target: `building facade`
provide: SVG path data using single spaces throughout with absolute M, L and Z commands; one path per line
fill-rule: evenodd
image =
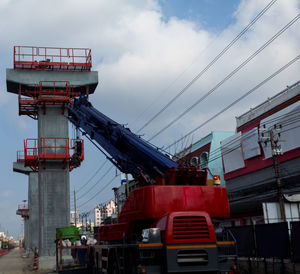
M 278 202 L 280 197 L 284 196 L 284 199 L 287 203 L 293 199 L 292 195 L 300 192 L 300 85 L 300 81 L 295 83 L 251 110 L 236 118 L 237 127 L 236 134 L 223 141 L 221 146 L 224 169 L 224 176 L 229 195 L 230 204 L 230 208 L 233 215 L 263 215 L 263 203 L 270 202 Z M 283 195 L 279 195 L 280 191 Z
M 208 171 L 207 176 L 207 180 L 208 184 L 213 185 L 213 175 L 220 175 L 221 186 L 225 186 L 225 181 L 224 181 L 222 161 L 220 146 L 221 141 L 229 137 L 230 136 L 234 135 L 234 132 L 216 131 L 212 131 L 211 133 L 201 139 L 190 146 L 175 156 L 180 164 L 185 165 L 185 164 L 190 165 L 198 166 L 201 168 L 207 168 Z
M 112 219 L 116 218 L 117 210 L 116 204 L 115 204 L 114 200 L 110 200 L 109 202 L 103 205 L 98 204 L 94 209 L 94 223 L 96 227 L 98 227 L 105 223 L 108 219 L 112 220 Z

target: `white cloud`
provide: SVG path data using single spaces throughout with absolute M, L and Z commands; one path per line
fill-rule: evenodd
M 21 147 L 24 138 L 36 136 L 36 123 L 27 117 L 19 117 L 17 113 L 17 95 L 5 94 L 5 67 L 12 67 L 12 51 L 14 45 L 55 46 L 62 47 L 92 47 L 94 69 L 99 70 L 99 86 L 95 94 L 90 97 L 92 102 L 101 112 L 122 123 L 135 122 L 128 125 L 136 130 L 144 123 L 176 94 L 215 57 L 262 8 L 268 4 L 269 0 L 243 0 L 234 15 L 235 22 L 230 25 L 219 35 L 203 28 L 201 23 L 173 18 L 165 22 L 157 0 L 85 0 L 0 0 L 0 69 L 1 89 L 0 104 L 1 124 L 4 128 L 2 142 L 11 153 L 10 161 L 14 160 L 15 150 Z M 167 145 L 184 135 L 253 87 L 298 54 L 300 42 L 299 22 L 298 22 L 254 59 L 236 75 L 154 141 L 159 145 Z M 299 0 L 278 0 L 256 24 L 233 47 L 178 100 L 164 113 L 144 130 L 146 139 L 150 137 L 214 86 L 244 60 L 264 43 L 299 12 Z M 297 63 L 236 106 L 196 132 L 190 140 L 194 141 L 214 130 L 235 130 L 235 116 L 239 115 L 280 91 L 286 86 L 299 80 L 300 65 Z M 4 177 L 3 181 L 27 181 L 26 177 L 17 177 L 8 172 L 12 168 L 5 158 L 5 168 L 1 173 Z M 97 152 L 92 147 L 93 155 L 88 155 L 83 165 L 90 166 L 99 161 Z M 22 199 L 21 194 L 15 191 L 14 195 L 19 194 L 18 199 Z M 27 192 L 24 183 L 22 195 Z M 143 117 L 137 119 L 137 114 Z
M 266 6 L 269 0 L 243 0 L 234 15 L 235 22 L 230 25 L 219 35 L 203 28 L 200 23 L 172 18 L 165 22 L 157 0 L 117 0 L 113 1 L 103 0 L 25 0 L 1 0 L 0 5 L 0 39 L 1 79 L 5 79 L 5 68 L 12 65 L 12 50 L 14 45 L 58 46 L 65 47 L 92 47 L 94 69 L 99 70 L 99 86 L 95 94 L 91 96 L 92 103 L 110 117 L 122 123 L 135 122 L 128 125 L 136 130 L 174 96 L 222 50 L 249 22 L 255 16 Z M 299 53 L 300 43 L 299 21 L 254 59 L 244 68 L 204 101 L 155 140 L 157 145 L 167 145 L 194 128 L 260 82 Z M 299 0 L 278 0 L 254 26 L 206 73 L 178 100 L 164 113 L 144 130 L 146 139 L 150 137 L 214 86 L 295 16 L 299 11 Z M 280 91 L 286 86 L 298 81 L 300 65 L 298 63 L 245 100 L 194 134 L 193 141 L 213 130 L 231 130 L 235 128 L 235 117 Z M 0 101 L 2 119 L 7 119 L 19 127 L 18 132 L 33 138 L 33 123 L 29 122 L 27 117 L 18 118 L 16 105 L 17 95 L 1 94 Z M 11 145 L 15 149 L 22 144 L 21 136 L 19 143 Z M 6 90 L 2 82 L 1 90 Z M 142 115 L 141 119 L 136 119 L 138 115 Z
M 86 1 L 57 0 L 45 1 L 31 0 L 23 1 L 12 0 L 1 2 L 0 11 L 1 24 L 0 35 L 5 38 L 0 41 L 1 57 L 11 53 L 13 45 L 18 44 L 49 46 L 92 47 L 94 68 L 98 69 L 100 82 L 98 90 L 91 98 L 92 102 L 105 113 L 123 123 L 137 120 L 135 116 L 143 112 L 154 98 L 159 98 L 137 123 L 132 125 L 135 130 L 157 111 L 214 58 L 220 51 L 269 1 L 253 0 L 249 1 L 243 0 L 235 14 L 235 23 L 226 28 L 220 36 L 199 27 L 199 23 L 171 18 L 168 22 L 162 21 L 163 15 L 157 1 L 153 0 L 109 1 L 90 0 Z M 157 143 L 170 142 L 199 124 L 205 117 L 209 117 L 242 93 L 246 91 L 298 54 L 300 37 L 297 22 L 293 27 L 279 38 L 223 86 L 216 91 L 214 96 L 208 98 L 158 139 Z M 196 82 L 190 90 L 144 131 L 150 136 L 199 98 L 273 35 L 299 12 L 299 0 L 282 1 L 278 0 L 266 13 L 222 59 Z M 281 88 L 298 80 L 297 70 L 290 70 L 294 72 L 276 78 L 260 98 L 254 96 L 251 100 L 237 106 L 236 110 L 260 103 L 268 95 L 279 92 Z M 234 109 L 227 122 L 234 126 Z M 211 131 L 220 125 L 217 121 L 211 124 Z M 0 100 L 2 104 L 7 102 L 5 96 Z

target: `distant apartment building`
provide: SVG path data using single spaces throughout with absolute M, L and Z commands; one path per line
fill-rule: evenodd
M 75 213 L 74 209 L 73 211 L 70 211 L 70 224 L 75 225 L 75 223 L 78 224 L 79 222 L 79 211 L 77 208 L 76 213 L 76 215 L 75 216 Z M 75 218 L 75 217 L 76 216 L 76 219 Z
M 94 220 L 95 226 L 99 227 L 100 225 L 105 223 L 105 220 L 109 218 L 113 218 L 117 213 L 117 208 L 115 203 L 114 200 L 110 200 L 109 202 L 103 205 L 99 204 L 95 207 L 94 212 Z
M 0 232 L 0 239 L 5 239 L 6 237 L 6 236 L 5 232 Z

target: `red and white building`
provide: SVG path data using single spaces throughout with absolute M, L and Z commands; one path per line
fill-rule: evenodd
M 278 161 L 278 170 L 282 185 L 282 191 L 287 202 L 293 200 L 292 195 L 300 193 L 300 80 L 271 98 L 240 116 L 236 118 L 237 127 L 236 134 L 222 141 L 221 147 L 224 173 L 224 177 L 229 195 L 231 213 L 235 216 L 246 216 L 263 215 L 263 210 L 262 203 L 278 201 L 278 189 L 275 174 L 273 154 L 275 153 Z M 271 140 L 275 142 L 271 147 Z

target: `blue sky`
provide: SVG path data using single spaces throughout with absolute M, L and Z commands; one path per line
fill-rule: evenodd
M 181 0 L 160 0 L 159 3 L 162 9 L 163 15 L 163 19 L 167 21 L 171 17 L 178 17 L 176 18 L 192 21 L 207 29 L 215 31 L 221 31 L 225 29 L 229 24 L 234 23 L 235 20 L 233 16 L 234 11 L 236 10 L 241 0 L 228 0 L 224 1 L 216 0 L 189 0 L 185 1 Z
M 6 93 L 5 69 L 13 64 L 13 45 L 22 45 L 68 47 L 87 47 L 92 49 L 93 59 L 93 69 L 99 71 L 99 85 L 95 93 L 90 99 L 94 106 L 106 115 L 123 124 L 128 124 L 134 132 L 140 127 L 205 67 L 270 1 L 266 0 L 172 0 L 117 0 L 113 3 L 107 0 L 88 0 L 84 2 L 77 0 L 31 0 L 25 1 L 5 0 L 0 2 L 0 65 L 0 135 L 2 147 L 0 191 L 0 231 L 8 229 L 9 233 L 17 237 L 21 230 L 21 218 L 15 214 L 18 204 L 27 197 L 27 176 L 12 172 L 12 164 L 16 159 L 16 151 L 22 148 L 24 139 L 38 136 L 36 122 L 28 117 L 18 115 L 17 95 Z M 251 88 L 299 53 L 300 38 L 299 25 L 295 24 L 291 29 L 282 36 L 213 95 L 154 141 L 157 146 L 166 146 L 182 136 Z M 201 94 L 212 87 L 288 22 L 299 12 L 299 0 L 279 0 L 270 9 L 225 56 L 221 59 L 178 100 L 155 121 L 143 130 L 144 138 L 149 138 L 174 117 L 199 98 Z M 261 90 L 197 132 L 189 141 L 196 141 L 214 130 L 235 130 L 235 117 L 280 91 L 286 86 L 299 80 L 299 64 L 292 67 L 268 84 Z M 114 176 L 115 170 L 97 183 L 110 166 L 106 166 L 92 179 L 87 188 L 96 184 L 94 189 L 76 203 L 80 205 L 86 202 L 96 193 L 101 193 L 79 209 L 85 211 L 92 209 L 96 203 L 100 203 L 114 197 L 111 188 L 120 184 L 119 176 L 101 192 L 101 190 Z M 96 171 L 103 162 L 105 158 L 85 139 L 85 159 L 81 167 L 71 172 L 71 190 L 80 188 Z M 78 197 L 84 193 L 83 189 L 78 193 Z M 73 134 L 70 126 L 70 137 Z

